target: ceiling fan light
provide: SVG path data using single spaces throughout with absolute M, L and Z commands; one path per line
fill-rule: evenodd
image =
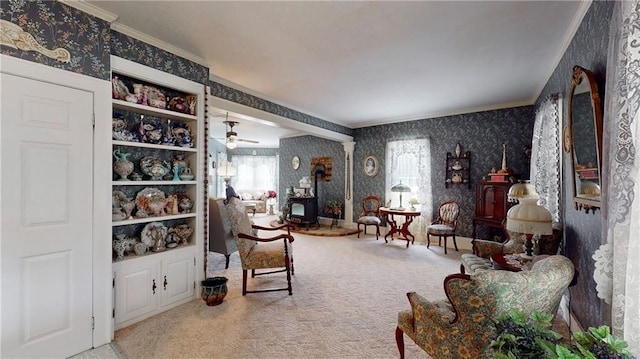
M 237 147 L 237 143 L 235 142 L 229 141 L 231 142 L 227 142 L 226 147 L 229 149 L 235 149 Z

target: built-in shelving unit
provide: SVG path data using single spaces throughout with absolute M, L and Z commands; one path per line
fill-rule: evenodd
M 115 329 L 119 329 L 180 304 L 184 303 L 198 296 L 199 282 L 205 276 L 196 268 L 202 268 L 203 259 L 204 187 L 204 85 L 197 83 L 126 60 L 112 56 L 113 162 L 112 193 L 112 233 L 114 288 L 114 314 Z

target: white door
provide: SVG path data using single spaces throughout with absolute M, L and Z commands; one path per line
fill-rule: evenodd
M 1 357 L 67 357 L 92 347 L 92 213 L 93 133 L 92 129 L 93 93 L 2 73 L 0 78 L 2 87 L 0 132 L 1 192 L 1 289 L 2 293 L 1 314 Z

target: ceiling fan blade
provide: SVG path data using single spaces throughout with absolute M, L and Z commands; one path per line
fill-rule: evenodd
M 245 139 L 237 138 L 236 140 L 240 142 L 257 143 L 259 143 L 259 141 L 255 140 Z

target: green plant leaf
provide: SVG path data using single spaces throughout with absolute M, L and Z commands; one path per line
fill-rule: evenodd
M 583 358 L 579 355 L 575 353 L 568 348 L 562 345 L 557 344 L 555 348 L 556 350 L 557 358 L 560 359 L 581 359 Z

